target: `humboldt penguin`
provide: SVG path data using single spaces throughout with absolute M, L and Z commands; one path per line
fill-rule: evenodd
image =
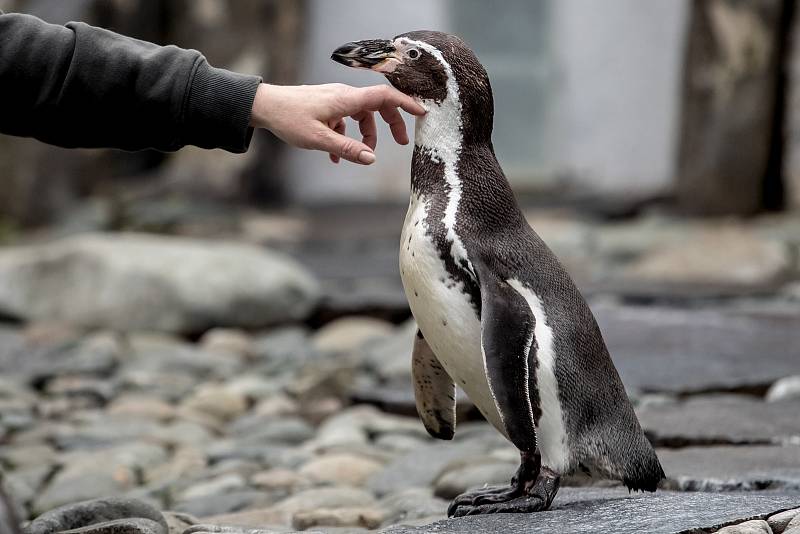
M 433 31 L 413 31 L 388 40 L 367 40 L 348 43 L 335 50 L 331 58 L 345 65 L 381 72 L 395 88 L 416 98 L 428 112 L 416 119 L 415 142 L 411 170 L 411 199 L 401 234 L 400 263 L 402 281 L 418 330 L 412 352 L 412 372 L 418 413 L 428 432 L 438 439 L 452 439 L 455 429 L 456 386 L 462 388 L 488 421 L 520 451 L 521 464 L 508 487 L 481 489 L 458 496 L 449 507 L 449 516 L 504 512 L 533 512 L 549 509 L 563 476 L 577 471 L 620 481 L 631 490 L 655 491 L 665 472 L 642 430 L 589 307 L 564 267 L 525 219 L 495 155 L 491 137 L 493 125 L 493 95 L 487 73 L 471 49 L 457 36 Z

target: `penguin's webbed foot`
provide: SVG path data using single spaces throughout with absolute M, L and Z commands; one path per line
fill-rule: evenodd
M 524 495 L 507 501 L 488 504 L 472 505 L 468 505 L 460 506 L 453 510 L 453 513 L 448 512 L 451 517 L 460 517 L 470 515 L 474 515 L 500 513 L 529 513 L 547 510 L 547 502 L 537 495 Z
M 514 499 L 523 495 L 522 490 L 513 483 L 511 486 L 491 487 L 464 493 L 455 498 L 448 507 L 448 516 L 466 515 L 457 513 L 458 510 L 464 508 L 471 508 L 482 505 L 506 502 Z
M 544 466 L 533 483 L 527 483 L 516 476 L 509 487 L 487 488 L 463 494 L 457 497 L 450 505 L 447 512 L 449 517 L 459 517 L 469 515 L 497 513 L 529 513 L 547 510 L 550 506 L 559 488 L 560 476 Z

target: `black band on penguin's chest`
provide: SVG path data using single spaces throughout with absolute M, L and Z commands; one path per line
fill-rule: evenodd
M 453 242 L 447 238 L 447 228 L 444 223 L 445 213 L 449 202 L 450 186 L 445 178 L 445 164 L 440 160 L 434 160 L 427 149 L 415 145 L 412 162 L 411 192 L 425 198 L 427 209 L 425 222 L 426 235 L 430 236 L 449 278 L 439 281 L 450 287 L 460 286 L 480 320 L 481 298 L 478 284 L 471 275 L 467 262 L 463 258 L 457 263 L 452 253 Z M 459 229 L 459 213 L 456 212 L 456 234 Z

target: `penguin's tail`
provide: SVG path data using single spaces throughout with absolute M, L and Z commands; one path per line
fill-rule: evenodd
M 623 484 L 631 491 L 642 491 L 655 492 L 661 481 L 667 477 L 655 452 L 648 442 L 647 446 L 643 448 L 639 454 L 633 455 L 625 470 L 622 479 Z

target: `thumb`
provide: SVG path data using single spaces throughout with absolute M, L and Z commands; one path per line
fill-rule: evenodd
M 321 144 L 318 148 L 329 153 L 355 163 L 366 165 L 372 164 L 376 159 L 373 150 L 365 144 L 347 136 L 339 134 L 330 129 L 327 134 L 321 139 Z

